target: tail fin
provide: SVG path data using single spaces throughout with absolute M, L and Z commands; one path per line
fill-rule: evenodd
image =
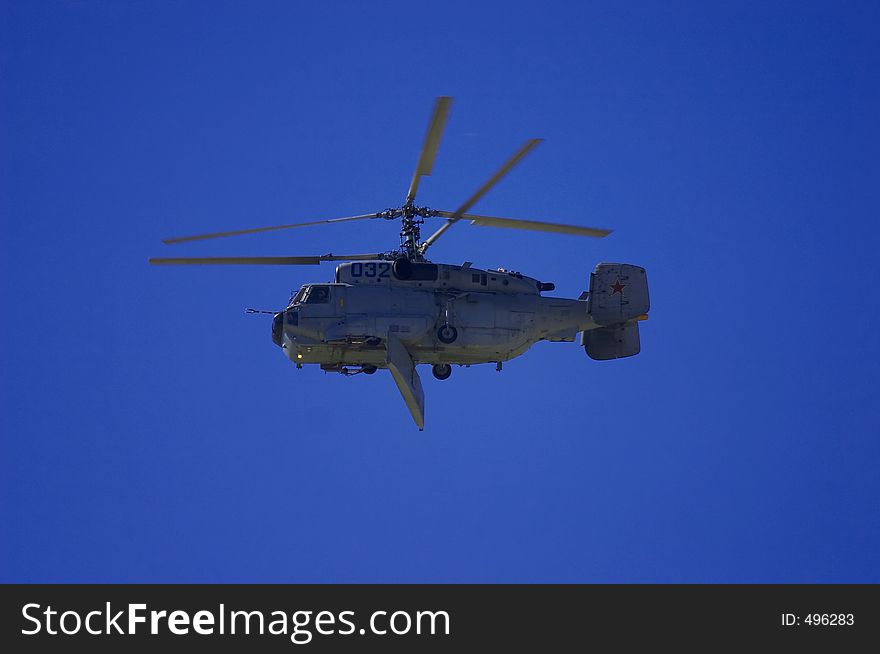
M 595 271 L 591 274 L 588 307 L 588 312 L 596 324 L 606 326 L 627 322 L 647 313 L 650 307 L 646 275 L 645 269 L 631 264 L 603 263 L 597 265 Z
M 605 360 L 632 356 L 640 352 L 640 340 L 637 321 L 645 319 L 650 306 L 645 268 L 629 264 L 604 263 L 598 265 L 591 275 L 588 305 L 588 312 L 593 320 L 601 328 L 583 332 L 582 341 L 588 355 L 595 360 Z

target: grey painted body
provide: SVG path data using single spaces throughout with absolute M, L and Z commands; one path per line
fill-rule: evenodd
M 541 289 L 548 287 L 536 279 L 506 270 L 483 270 L 464 265 L 418 263 L 414 278 L 400 279 L 390 261 L 347 262 L 338 266 L 334 283 L 305 285 L 294 297 L 285 312 L 276 315 L 272 336 L 296 365 L 317 364 L 327 371 L 350 373 L 350 368 L 390 368 L 420 429 L 423 425 L 423 401 L 415 365 L 420 364 L 466 365 L 504 362 L 519 356 L 538 341 L 573 342 L 579 332 L 588 333 L 598 330 L 599 338 L 583 341 L 589 355 L 598 359 L 634 355 L 638 350 L 637 321 L 648 311 L 647 288 L 642 268 L 620 264 L 600 264 L 592 275 L 590 292 L 577 299 L 541 296 Z M 445 343 L 437 333 L 445 324 L 454 328 L 454 341 Z M 635 330 L 635 352 L 627 340 Z M 395 366 L 393 351 L 399 352 L 399 365 Z M 640 270 L 641 280 L 629 279 Z

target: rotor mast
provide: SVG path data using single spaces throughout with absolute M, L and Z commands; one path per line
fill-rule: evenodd
M 415 206 L 412 200 L 408 200 L 402 208 L 400 240 L 401 238 L 401 248 L 406 257 L 412 261 L 418 260 L 419 256 L 418 248 L 421 240 L 420 233 L 420 228 L 424 221 L 421 216 L 417 215 Z
M 426 207 L 415 207 L 413 200 L 409 200 L 400 208 L 401 228 L 400 237 L 401 253 L 412 261 L 425 261 L 421 247 L 422 245 L 420 229 L 424 222 L 424 218 L 436 216 L 440 212 Z

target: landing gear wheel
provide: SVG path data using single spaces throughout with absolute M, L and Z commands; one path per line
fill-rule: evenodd
M 447 364 L 436 364 L 432 366 L 432 373 L 435 378 L 439 380 L 444 380 L 448 379 L 451 375 L 452 371 L 451 365 Z
M 455 327 L 447 323 L 440 327 L 437 333 L 438 340 L 443 343 L 450 344 L 457 340 L 458 333 Z
M 381 343 L 381 339 L 377 337 L 369 337 L 365 340 L 365 344 L 369 346 L 373 346 L 373 347 L 377 346 Z
M 363 365 L 361 369 L 362 372 L 366 374 L 371 375 L 373 374 L 377 371 L 377 367 L 372 365 Z

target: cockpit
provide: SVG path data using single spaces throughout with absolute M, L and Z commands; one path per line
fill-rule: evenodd
M 323 285 L 312 285 L 309 286 L 305 297 L 303 301 L 306 304 L 325 304 L 329 302 L 330 298 L 330 287 Z
M 286 328 L 291 328 L 295 332 L 297 328 L 303 325 L 302 320 L 323 319 L 334 316 L 335 307 L 331 302 L 334 292 L 330 284 L 305 284 L 291 298 L 285 311 L 275 314 L 272 327 L 272 334 L 273 342 L 279 346 L 283 346 L 283 335 Z
M 330 287 L 327 285 L 314 284 L 312 285 L 303 285 L 300 289 L 291 299 L 288 306 L 289 307 L 299 304 L 327 304 L 330 300 Z
M 302 286 L 296 293 L 292 293 L 290 299 L 288 307 L 292 307 L 293 305 L 301 303 L 307 291 L 307 286 Z

